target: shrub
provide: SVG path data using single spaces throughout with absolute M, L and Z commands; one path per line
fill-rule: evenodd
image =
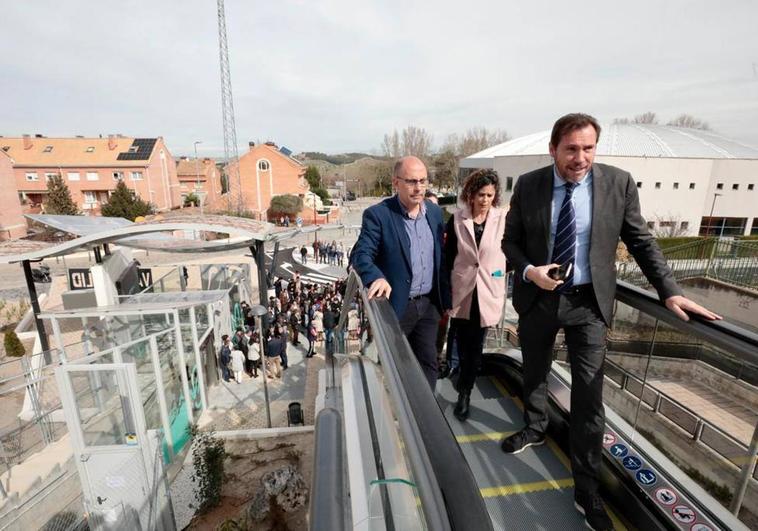
M 205 432 L 200 432 L 195 424 L 189 429 L 194 440 L 193 451 L 193 460 L 194 472 L 190 479 L 196 484 L 195 491 L 196 497 L 200 503 L 197 511 L 202 512 L 219 505 L 221 498 L 221 494 L 224 475 L 224 462 L 226 455 L 224 439 L 218 438 L 213 431 Z
M 4 337 L 4 348 L 7 356 L 20 357 L 25 355 L 25 349 L 22 342 L 18 337 L 14 330 L 10 329 L 5 332 Z

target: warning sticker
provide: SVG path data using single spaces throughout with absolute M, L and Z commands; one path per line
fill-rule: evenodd
M 656 474 L 652 471 L 648 469 L 644 469 L 638 471 L 635 476 L 638 482 L 646 486 L 651 486 L 655 484 L 657 480 Z
M 677 502 L 677 497 L 674 491 L 668 488 L 663 487 L 656 490 L 655 495 L 657 501 L 663 505 L 668 506 L 672 505 Z
M 616 443 L 617 440 L 615 435 L 611 433 L 607 432 L 603 434 L 603 446 L 608 447 Z
M 685 523 L 691 523 L 695 521 L 696 517 L 695 511 L 689 507 L 684 505 L 678 505 L 673 508 L 672 513 L 675 519 L 680 522 Z
M 642 466 L 642 461 L 639 457 L 628 455 L 623 460 L 623 465 L 626 469 L 631 470 L 639 470 Z
M 614 444 L 610 449 L 610 453 L 615 457 L 619 459 L 625 457 L 628 453 L 628 449 L 626 445 L 618 443 L 620 444 Z
M 714 531 L 714 530 L 711 526 L 701 523 L 696 523 L 691 526 L 690 530 L 693 531 Z

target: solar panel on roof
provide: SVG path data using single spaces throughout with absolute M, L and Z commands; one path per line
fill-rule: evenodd
M 283 146 L 278 150 L 286 156 L 290 156 L 292 153 L 293 152 L 289 149 Z
M 135 138 L 128 151 L 126 152 L 119 153 L 117 160 L 148 160 L 152 153 L 157 140 L 153 138 Z

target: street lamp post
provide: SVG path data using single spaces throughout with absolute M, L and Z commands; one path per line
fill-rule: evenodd
M 719 197 L 723 194 L 718 193 L 714 193 L 714 195 L 710 212 L 709 217 L 708 233 L 710 234 L 713 219 L 713 215 L 715 204 L 717 197 Z
M 196 194 L 195 194 L 200 204 L 201 215 L 204 215 L 204 210 L 203 201 L 199 191 L 200 185 L 200 181 L 199 160 L 197 150 L 197 145 L 203 142 L 201 141 L 195 141 L 194 144 L 195 161 L 196 171 L 196 184 L 195 188 Z

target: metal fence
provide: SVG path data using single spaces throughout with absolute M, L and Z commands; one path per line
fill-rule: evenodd
M 707 278 L 750 289 L 758 289 L 758 241 L 747 241 L 728 238 L 704 238 L 696 241 L 665 249 L 663 253 L 677 280 L 684 280 L 694 278 Z M 636 262 L 632 261 L 618 264 L 618 278 L 638 286 L 646 287 L 648 283 Z
M 644 381 L 611 360 L 605 359 L 605 376 L 611 380 L 622 390 L 640 399 L 652 413 L 662 416 L 675 425 L 693 439 L 730 462 L 738 469 L 745 465 L 745 457 L 748 453 L 748 446 L 742 443 L 716 426 L 701 417 L 695 412 L 664 393 L 644 383 Z M 754 479 L 758 479 L 758 467 L 754 467 L 751 474 Z

